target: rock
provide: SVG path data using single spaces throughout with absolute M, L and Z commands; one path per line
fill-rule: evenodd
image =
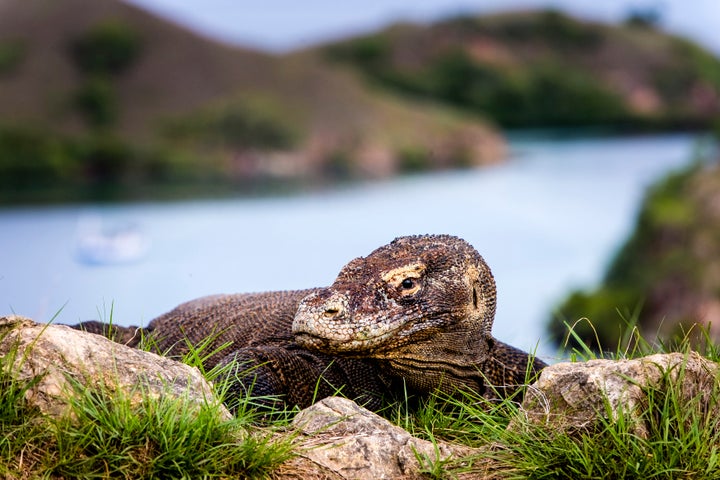
M 641 417 L 643 409 L 647 407 L 648 390 L 676 388 L 683 403 L 700 409 L 707 415 L 719 416 L 718 409 L 712 398 L 717 396 L 718 364 L 692 352 L 688 354 L 677 353 L 657 354 L 633 360 L 592 360 L 585 362 L 559 363 L 544 368 L 537 382 L 530 387 L 523 403 L 523 409 L 531 422 L 567 431 L 575 429 L 589 429 L 596 425 L 600 417 L 615 418 L 622 412 L 628 412 L 633 422 L 634 433 L 647 438 L 648 429 Z M 508 428 L 517 428 L 517 421 Z
M 282 478 L 300 478 L 375 479 L 403 479 L 428 478 L 420 473 L 423 467 L 417 459 L 416 454 L 434 461 L 460 458 L 479 452 L 469 447 L 438 442 L 437 452 L 432 443 L 412 436 L 407 432 L 350 400 L 338 397 L 328 397 L 297 414 L 293 424 L 302 436 L 298 446 L 299 456 L 278 472 Z M 307 472 L 303 476 L 297 472 Z
M 173 360 L 113 342 L 101 336 L 76 330 L 66 326 L 39 324 L 29 319 L 13 315 L 0 318 L 0 355 L 6 356 L 13 348 L 17 347 L 13 368 L 14 375 L 22 381 L 40 376 L 40 381 L 25 393 L 30 405 L 49 415 L 58 416 L 68 413 L 68 397 L 73 391 L 72 380 L 87 388 L 113 393 L 120 390 L 126 393 L 132 401 L 139 402 L 142 398 L 166 396 L 185 397 L 192 404 L 202 405 L 217 402 L 210 385 L 197 369 Z M 226 419 L 232 418 L 230 414 L 222 405 L 220 414 Z
M 48 415 L 59 416 L 68 413 L 68 396 L 74 392 L 74 382 L 85 388 L 111 393 L 121 391 L 137 402 L 148 397 L 170 396 L 186 398 L 198 406 L 217 401 L 210 386 L 196 369 L 170 359 L 115 343 L 101 336 L 58 325 L 38 324 L 21 316 L 0 317 L 0 356 L 13 360 L 13 373 L 20 380 L 41 378 L 25 395 L 29 403 Z M 538 381 L 528 389 L 521 410 L 531 423 L 557 431 L 591 430 L 600 424 L 600 418 L 616 418 L 622 412 L 629 412 L 634 433 L 647 438 L 649 431 L 644 410 L 648 405 L 648 391 L 663 393 L 672 389 L 683 404 L 707 415 L 709 428 L 720 428 L 720 409 L 717 404 L 719 365 L 693 352 L 652 355 L 634 360 L 597 360 L 550 365 L 543 370 Z M 505 467 L 489 455 L 495 444 L 477 448 L 420 439 L 348 399 L 329 397 L 298 413 L 291 433 L 297 455 L 272 473 L 275 478 L 320 479 L 412 479 L 427 478 L 423 472 L 438 464 L 458 471 L 457 478 L 501 478 Z M 522 429 L 525 422 L 513 421 L 508 428 Z M 229 420 L 230 413 L 223 407 L 220 415 Z M 17 355 L 8 356 L 16 347 Z

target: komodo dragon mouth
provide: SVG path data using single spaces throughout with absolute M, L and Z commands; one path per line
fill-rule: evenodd
M 408 322 L 402 318 L 390 321 L 372 316 L 357 316 L 350 305 L 350 296 L 332 289 L 323 289 L 308 296 L 300 302 L 291 328 L 296 343 L 308 349 L 319 350 L 325 353 L 351 354 L 368 353 L 394 342 L 402 337 L 402 331 L 408 328 Z
M 335 353 L 350 356 L 354 354 L 363 355 L 373 352 L 388 344 L 391 338 L 400 338 L 399 332 L 404 329 L 402 325 L 376 333 L 372 332 L 361 332 L 345 329 L 338 331 L 321 330 L 322 333 L 315 333 L 317 326 L 311 319 L 296 316 L 292 326 L 292 332 L 296 343 L 302 347 L 327 353 Z

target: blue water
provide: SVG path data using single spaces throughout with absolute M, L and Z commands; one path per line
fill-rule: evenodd
M 570 288 L 591 286 L 598 282 L 612 254 L 630 231 L 645 188 L 658 177 L 690 162 L 696 138 L 688 134 L 616 138 L 589 138 L 560 141 L 518 139 L 512 143 L 512 159 L 504 165 L 475 170 L 422 175 L 293 197 L 106 206 L 92 205 L 38 208 L 7 208 L 0 211 L 0 314 L 15 312 L 44 322 L 57 315 L 56 322 L 69 323 L 96 318 L 108 319 L 111 307 L 117 324 L 143 324 L 180 303 L 206 294 L 305 288 L 330 284 L 341 267 L 354 257 L 364 255 L 402 234 L 447 233 L 463 237 L 479 250 L 493 270 L 498 286 L 498 311 L 493 332 L 498 338 L 528 350 L 537 347 L 546 357 L 555 353 L 542 328 L 551 310 Z M 92 265 L 78 261 L 77 249 L 78 232 L 89 217 L 111 226 L 133 224 L 150 244 L 147 254 L 132 264 Z

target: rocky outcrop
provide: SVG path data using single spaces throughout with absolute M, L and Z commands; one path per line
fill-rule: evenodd
M 130 395 L 131 400 L 138 402 L 147 397 L 155 398 L 168 395 L 182 397 L 199 406 L 209 402 L 217 402 L 210 385 L 196 368 L 151 353 L 121 345 L 98 335 L 82 332 L 65 326 L 38 324 L 29 319 L 13 315 L 0 318 L 0 356 L 13 359 L 12 371 L 17 380 L 39 379 L 26 393 L 26 399 L 30 405 L 49 415 L 58 416 L 68 413 L 68 400 L 78 386 L 111 393 L 122 392 Z M 230 418 L 229 412 L 222 407 L 223 417 Z
M 405 479 L 426 478 L 420 473 L 434 462 L 446 462 L 452 459 L 458 460 L 478 452 L 477 449 L 440 442 L 435 446 L 432 442 L 413 437 L 410 433 L 351 401 L 340 397 L 329 397 L 302 411 L 294 419 L 293 424 L 301 436 L 298 446 L 299 456 L 284 467 L 289 473 L 296 469 L 307 472 L 310 466 L 314 472 L 321 472 L 329 478 L 350 479 Z
M 690 408 L 696 408 L 710 417 L 718 418 L 718 364 L 692 352 L 688 354 L 676 353 L 652 355 L 632 360 L 592 360 L 585 362 L 559 363 L 546 368 L 537 382 L 530 387 L 522 406 L 525 414 L 532 423 L 544 425 L 552 429 L 570 431 L 580 429 L 593 429 L 601 419 L 615 419 L 621 414 L 629 414 L 635 434 L 646 437 L 648 432 L 644 414 L 648 408 L 650 391 L 667 392 L 673 388 L 683 404 Z M 518 428 L 516 421 L 510 428 Z

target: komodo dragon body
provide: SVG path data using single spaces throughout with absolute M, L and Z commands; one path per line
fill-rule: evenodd
M 423 394 L 437 390 L 452 394 L 465 389 L 493 398 L 513 394 L 544 366 L 543 362 L 492 337 L 491 332 L 495 311 L 496 293 L 493 276 L 479 253 L 463 239 L 445 235 L 399 237 L 391 243 L 347 264 L 330 287 L 298 291 L 209 296 L 188 302 L 151 321 L 142 334 L 137 327 L 112 327 L 96 322 L 85 322 L 75 327 L 98 333 L 111 333 L 116 340 L 134 346 L 145 343 L 158 352 L 179 358 L 193 346 L 204 345 L 203 351 L 211 353 L 203 362 L 205 369 L 230 364 L 230 401 L 251 390 L 253 396 L 281 398 L 286 404 L 304 407 L 337 391 L 374 409 L 380 408 L 387 397 L 398 397 L 405 392 Z

